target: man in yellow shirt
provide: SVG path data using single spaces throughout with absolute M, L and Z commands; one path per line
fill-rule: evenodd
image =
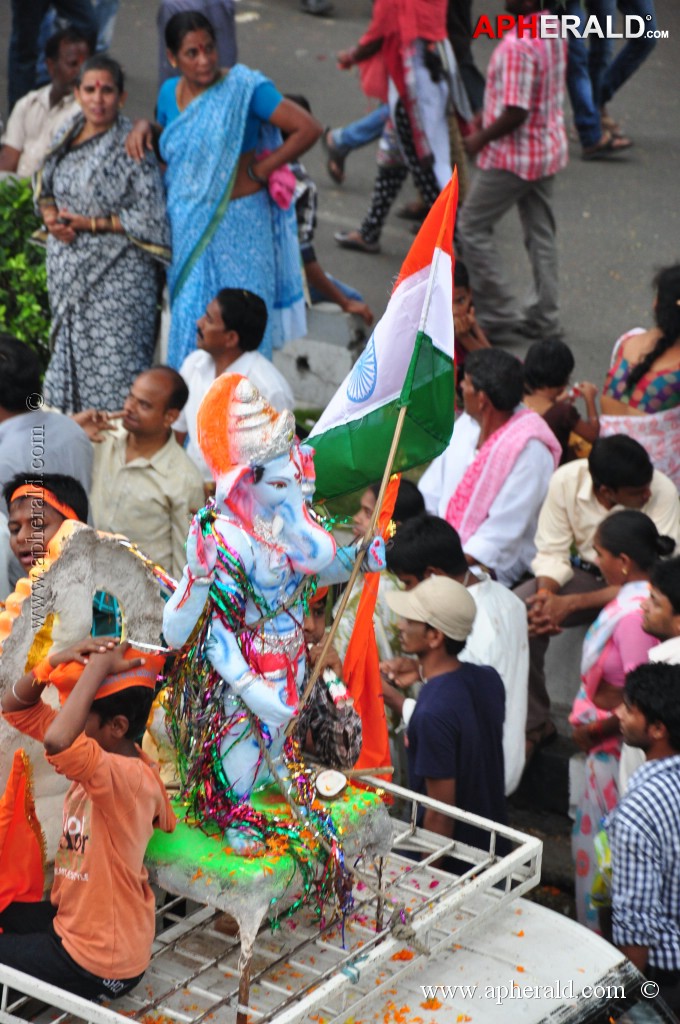
M 150 558 L 178 580 L 185 563 L 184 544 L 192 514 L 205 503 L 201 474 L 176 441 L 171 428 L 188 399 L 188 389 L 181 376 L 168 366 L 157 366 L 139 375 L 134 381 L 124 404 L 121 429 L 109 432 L 95 448 L 93 483 L 90 499 L 96 528 L 108 532 L 124 534 Z

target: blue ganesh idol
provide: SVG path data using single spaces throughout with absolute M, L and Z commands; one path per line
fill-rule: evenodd
M 315 480 L 312 450 L 295 439 L 293 413 L 273 411 L 247 379 L 238 375 L 221 375 L 211 386 L 198 412 L 198 442 L 216 480 L 216 499 L 193 518 L 187 542 L 187 563 L 181 581 L 165 609 L 164 634 L 169 646 L 179 651 L 175 687 L 175 739 L 181 752 L 180 771 L 185 796 L 190 794 L 196 818 L 210 820 L 227 833 L 233 847 L 246 850 L 251 842 L 241 809 L 253 791 L 285 772 L 283 753 L 287 727 L 297 712 L 307 673 L 303 628 L 304 608 L 317 585 L 346 580 L 355 552 L 336 548 L 335 540 L 310 510 Z M 378 537 L 365 555 L 365 568 L 373 572 L 384 568 L 384 544 Z

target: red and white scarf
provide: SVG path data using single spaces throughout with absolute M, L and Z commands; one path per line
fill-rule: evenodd
M 519 410 L 484 442 L 473 461 L 464 474 L 450 500 L 447 508 L 446 519 L 458 531 L 463 545 L 473 536 L 489 514 L 489 510 L 512 470 L 518 457 L 530 440 L 538 440 L 548 448 L 553 458 L 555 469 L 558 465 L 562 452 L 556 437 L 543 418 L 531 410 L 523 408 Z

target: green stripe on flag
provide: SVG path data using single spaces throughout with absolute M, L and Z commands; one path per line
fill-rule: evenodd
M 451 359 L 434 346 L 426 334 L 419 332 L 401 395 L 357 420 L 336 427 L 309 440 L 316 451 L 316 500 L 333 498 L 365 487 L 380 480 L 384 471 L 400 408 L 405 403 L 408 409 L 393 471 L 401 472 L 432 460 L 447 447 L 453 430 L 454 412 L 454 373 Z

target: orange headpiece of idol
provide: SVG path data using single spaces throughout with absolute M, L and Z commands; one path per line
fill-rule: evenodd
M 250 467 L 263 464 L 289 451 L 294 439 L 295 429 L 294 415 L 289 410 L 279 413 L 263 399 L 257 389 L 246 377 L 236 374 L 224 374 L 217 377 L 202 400 L 197 416 L 197 432 L 199 447 L 216 480 L 221 480 L 223 490 L 227 492 Z

